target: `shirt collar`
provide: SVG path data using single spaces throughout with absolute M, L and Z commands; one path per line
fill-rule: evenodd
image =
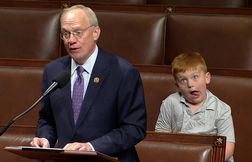
M 71 77 L 74 73 L 74 72 L 78 66 L 83 66 L 83 67 L 88 74 L 91 74 L 93 68 L 98 54 L 98 48 L 96 44 L 94 52 L 90 55 L 90 57 L 86 60 L 84 64 L 80 65 L 76 63 L 72 58 L 71 61 Z
M 212 102 L 216 102 L 214 100 L 213 94 L 208 90 L 206 91 L 207 93 L 207 97 L 205 102 L 204 105 L 206 108 L 206 109 L 210 110 L 214 110 L 215 108 L 213 106 L 209 106 Z

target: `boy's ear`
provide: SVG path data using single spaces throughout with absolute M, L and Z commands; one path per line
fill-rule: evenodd
M 174 75 L 173 77 L 174 83 L 177 88 L 178 86 L 177 79 Z
M 210 72 L 207 72 L 205 76 L 206 82 L 206 84 L 209 84 L 211 80 L 211 76 Z

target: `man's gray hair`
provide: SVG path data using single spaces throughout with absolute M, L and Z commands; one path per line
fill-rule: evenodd
M 100 25 L 98 24 L 98 20 L 97 17 L 94 11 L 90 8 L 83 5 L 75 5 L 73 6 L 72 6 L 68 8 L 63 9 L 63 11 L 61 15 L 61 16 L 68 12 L 76 9 L 80 9 L 84 11 L 84 12 L 88 17 L 90 24 L 91 25 L 96 26 Z

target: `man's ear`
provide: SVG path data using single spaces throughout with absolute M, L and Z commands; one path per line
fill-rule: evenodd
M 99 38 L 101 31 L 100 27 L 99 26 L 95 26 L 95 28 L 93 32 L 93 37 L 96 42 Z
M 209 84 L 211 80 L 211 76 L 210 72 L 208 72 L 205 74 L 206 84 Z

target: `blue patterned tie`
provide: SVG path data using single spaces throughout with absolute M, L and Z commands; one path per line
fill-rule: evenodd
M 82 66 L 78 66 L 76 70 L 77 70 L 77 76 L 76 80 L 74 84 L 72 98 L 72 105 L 74 116 L 74 118 L 75 124 L 77 120 L 79 115 L 83 99 L 84 87 L 84 79 L 82 74 L 85 70 Z

